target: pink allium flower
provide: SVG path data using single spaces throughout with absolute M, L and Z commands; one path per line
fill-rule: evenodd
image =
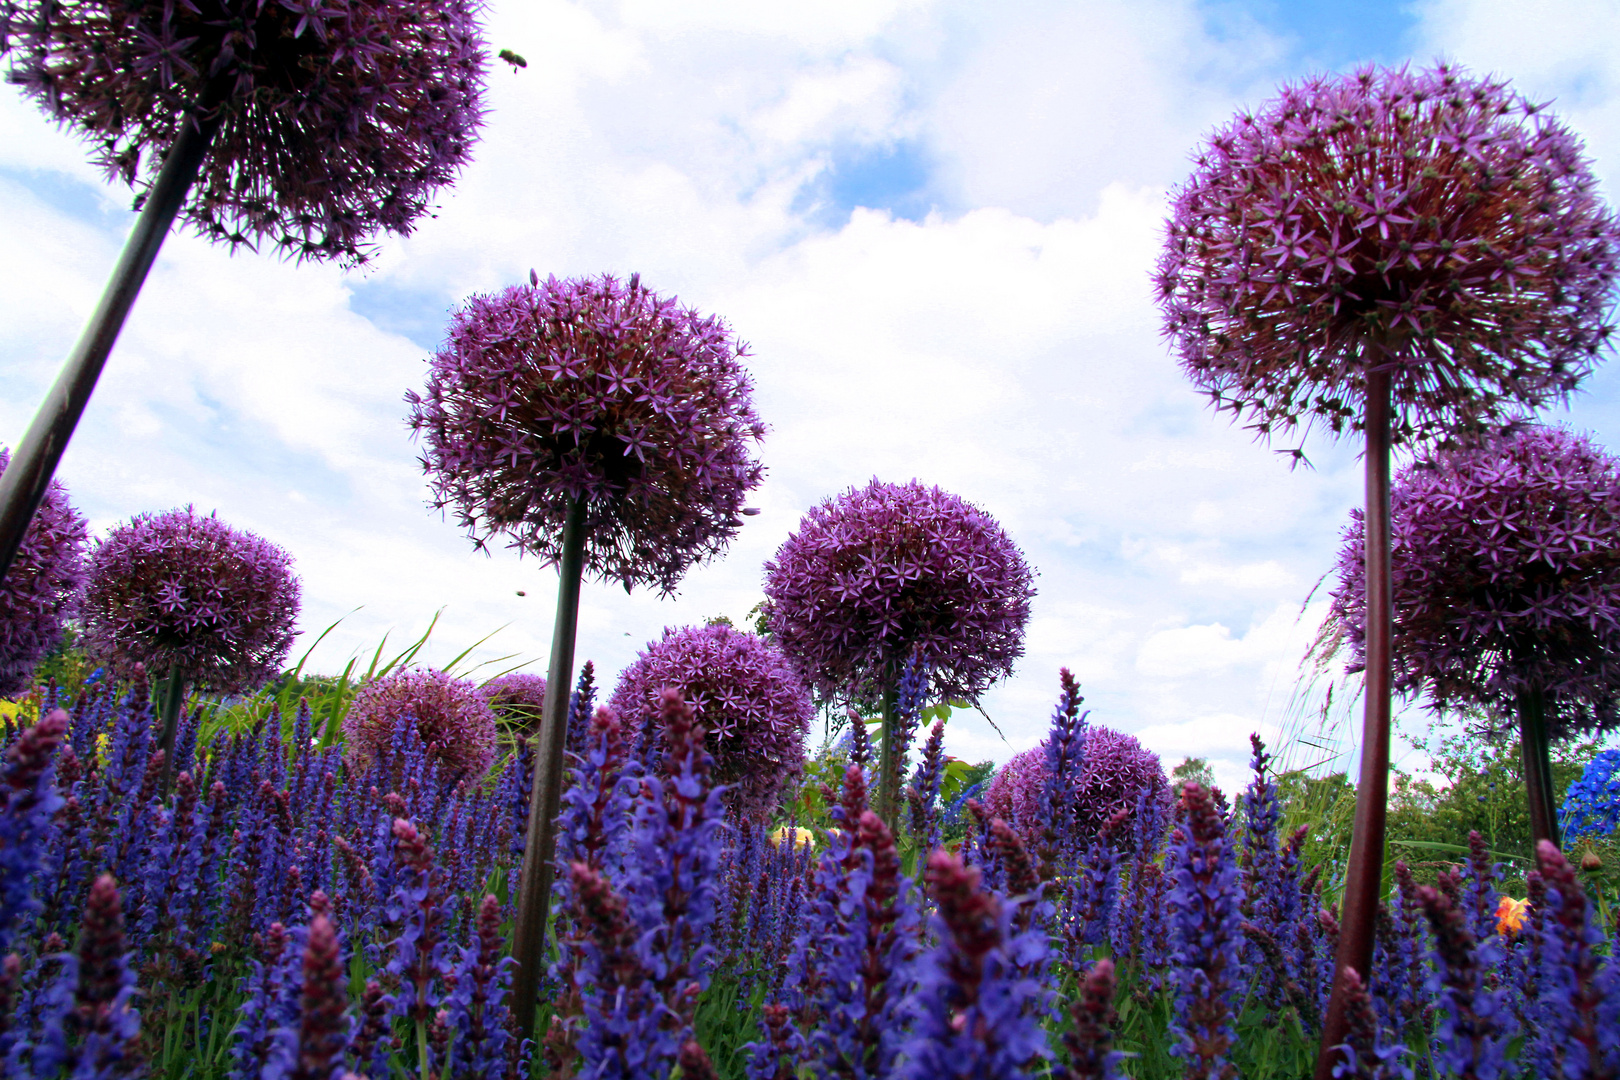
M 524 672 L 513 672 L 488 680 L 479 689 L 497 717 L 504 718 L 521 731 L 528 733 L 538 730 L 543 710 L 547 682 L 544 676 Z
M 189 105 L 215 94 L 224 119 L 182 213 L 206 236 L 232 244 L 272 245 L 296 256 L 365 261 L 368 236 L 379 229 L 404 234 L 466 162 L 483 114 L 484 54 L 474 0 L 347 0 L 342 5 L 288 0 L 75 0 L 13 0 L 10 22 L 12 69 L 9 76 L 59 121 L 77 128 L 93 142 L 97 162 L 130 185 L 152 183 Z
M 612 277 L 538 281 L 531 273 L 531 284 L 471 298 L 454 314 L 446 342 L 432 359 L 426 390 L 408 393 L 412 428 L 427 444 L 422 460 L 439 510 L 453 505 L 459 520 L 480 547 L 498 535 L 549 563 L 559 560 L 567 508 L 582 494 L 586 499 L 586 572 L 626 585 L 649 584 L 670 593 L 690 566 L 721 551 L 741 526 L 745 495 L 763 476 L 749 449 L 765 430 L 752 409 L 750 379 L 739 361 L 747 353 L 720 319 L 702 316 L 642 287 L 634 276 L 627 286 Z
M 279 672 L 296 635 L 294 628 L 300 605 L 300 586 L 287 551 L 253 534 L 230 527 L 213 515 L 201 516 L 189 507 L 160 514 L 143 514 L 111 530 L 91 551 L 84 602 L 85 646 L 90 655 L 128 679 L 141 664 L 148 673 L 164 676 L 177 667 L 183 683 L 227 695 L 257 690 Z
M 1391 491 L 1394 677 L 1398 691 L 1425 692 L 1436 708 L 1478 707 L 1496 718 L 1512 717 L 1518 695 L 1537 688 L 1544 692 L 1548 730 L 1554 739 L 1616 726 L 1615 699 L 1620 690 L 1620 461 L 1583 436 L 1555 428 L 1528 426 L 1412 464 L 1397 475 Z M 1362 513 L 1355 509 L 1344 533 L 1332 610 L 1352 649 L 1354 670 L 1363 663 L 1365 598 Z
M 1448 434 L 1565 396 L 1587 372 L 1610 335 L 1610 293 L 1619 271 L 1620 224 L 1599 198 L 1597 182 L 1577 136 L 1499 81 L 1471 77 L 1444 65 L 1426 72 L 1367 68 L 1349 76 L 1313 77 L 1216 132 L 1198 152 L 1194 174 L 1178 192 L 1156 278 L 1165 327 L 1187 373 L 1220 407 L 1247 414 L 1263 435 L 1320 419 L 1335 433 L 1361 426 L 1366 369 L 1390 371 L 1396 441 Z
M 65 621 L 77 616 L 85 580 L 85 553 L 88 541 L 87 520 L 69 504 L 66 489 L 58 482 L 52 482 L 22 541 L 17 556 L 0 585 L 0 698 L 13 696 L 25 690 L 36 664 L 61 640 Z M 4 472 L 11 458 L 8 450 L 0 448 L 0 473 Z
M 1022 651 L 1022 634 L 1029 617 L 1033 575 L 1021 552 L 992 517 L 957 496 L 915 480 L 899 485 L 872 480 L 864 489 L 850 490 L 811 509 L 766 568 L 766 615 L 770 630 L 822 695 L 865 694 L 894 685 L 907 658 L 917 649 L 932 668 L 933 690 L 947 698 L 975 698 L 997 679 L 1008 675 Z
M 474 682 L 431 669 L 410 669 L 366 682 L 356 693 L 343 720 L 345 758 L 351 768 L 365 768 L 389 744 L 401 719 L 409 716 L 429 754 L 465 783 L 477 782 L 488 770 L 496 754 L 496 716 Z
M 720 624 L 667 630 L 660 640 L 649 643 L 634 663 L 622 672 L 609 705 L 632 730 L 643 729 L 658 717 L 661 692 L 670 687 L 678 691 L 706 732 L 706 748 L 715 759 L 715 782 L 729 785 L 728 802 L 744 819 L 768 819 L 783 788 L 803 773 L 804 743 L 814 713 L 807 688 L 781 650 L 753 634 Z
M 1168 805 L 1169 787 L 1158 756 L 1142 747 L 1135 737 L 1093 724 L 1086 726 L 1081 773 L 1072 798 L 1077 824 L 1087 839 L 1120 808 L 1134 809 L 1140 791 L 1148 790 L 1153 798 Z M 1047 763 L 1044 743 L 1015 755 L 993 776 L 983 800 L 990 814 L 1014 821 L 1025 831 L 1039 827 L 1042 790 L 1047 780 Z

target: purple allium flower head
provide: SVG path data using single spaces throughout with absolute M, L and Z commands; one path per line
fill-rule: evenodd
M 254 691 L 276 675 L 291 646 L 300 603 L 300 588 L 289 553 L 253 534 L 230 527 L 211 514 L 203 517 L 189 507 L 160 514 L 142 514 L 111 530 L 91 551 L 84 607 L 86 651 L 124 677 L 132 677 L 137 664 L 160 676 L 177 667 L 184 681 L 221 694 Z
M 88 537 L 86 520 L 69 503 L 65 487 L 53 480 L 26 532 L 11 568 L 0 583 L 0 698 L 10 697 L 25 690 L 36 663 L 61 640 L 64 622 L 77 615 L 85 579 L 85 552 Z M 4 473 L 10 458 L 9 451 L 0 447 L 0 473 Z
M 192 103 L 215 94 L 223 120 L 182 214 L 205 236 L 235 245 L 271 244 L 300 259 L 336 257 L 350 263 L 365 262 L 369 237 L 379 229 L 403 235 L 467 161 L 483 112 L 484 55 L 474 0 L 353 0 L 339 4 L 214 0 L 177 4 L 146 0 L 96 0 L 66 5 L 44 0 L 15 0 L 10 80 L 21 85 L 51 116 L 89 136 L 99 165 L 131 185 L 151 184 Z
M 484 683 L 480 689 L 493 712 L 526 736 L 539 729 L 544 704 L 546 680 L 543 676 L 522 672 L 513 672 L 499 676 Z
M 1391 491 L 1394 677 L 1398 691 L 1425 691 L 1436 708 L 1479 707 L 1494 717 L 1512 717 L 1519 694 L 1543 691 L 1549 734 L 1555 739 L 1616 726 L 1615 697 L 1620 691 L 1620 462 L 1586 438 L 1557 428 L 1527 426 L 1504 432 L 1474 446 L 1442 451 L 1399 472 Z M 1365 609 L 1363 517 L 1353 510 L 1338 562 L 1339 584 L 1331 608 L 1351 646 L 1354 666 L 1363 662 Z
M 1033 592 L 1033 572 L 996 520 L 959 497 L 916 480 L 894 485 L 873 479 L 864 489 L 851 489 L 812 508 L 766 568 L 766 616 L 772 632 L 823 696 L 880 693 L 894 686 L 908 657 L 917 655 L 932 668 L 933 689 L 940 697 L 976 699 L 993 681 L 1008 675 L 1020 655 Z
M 777 646 L 723 624 L 665 630 L 662 639 L 650 643 L 620 677 L 609 705 L 632 730 L 644 730 L 658 718 L 662 691 L 670 687 L 678 690 L 706 731 L 707 748 L 715 760 L 715 782 L 729 786 L 728 803 L 746 819 L 769 819 L 781 790 L 803 772 L 804 742 L 813 717 L 813 706 L 802 679 Z
M 429 476 L 435 509 L 452 508 L 479 548 L 498 536 L 549 564 L 560 559 L 564 522 L 573 499 L 585 497 L 585 572 L 631 586 L 646 584 L 669 594 L 690 566 L 721 551 L 741 527 L 745 495 L 762 480 L 763 468 L 749 453 L 766 430 L 751 406 L 751 382 L 740 361 L 747 351 L 720 319 L 700 314 L 643 287 L 634 275 L 626 285 L 613 277 L 538 280 L 531 273 L 531 283 L 472 297 L 453 316 L 446 341 L 432 359 L 425 391 L 407 393 L 413 430 L 426 444 L 421 462 Z
M 467 784 L 482 777 L 494 759 L 496 748 L 496 717 L 473 682 L 430 669 L 401 671 L 366 683 L 356 692 L 343 722 L 347 758 L 352 766 L 364 767 L 380 752 L 390 747 L 396 726 L 402 718 L 410 717 L 429 754 Z
M 1422 72 L 1374 68 L 1308 79 L 1214 133 L 1197 153 L 1194 174 L 1178 192 L 1156 276 L 1164 328 L 1189 376 L 1221 407 L 1248 414 L 1261 434 L 1322 420 L 1335 433 L 1359 427 L 1368 368 L 1390 372 L 1396 440 L 1443 435 L 1568 395 L 1609 337 L 1610 292 L 1619 271 L 1620 224 L 1599 198 L 1597 180 L 1575 134 L 1499 82 L 1444 65 Z
M 1077 837 L 1071 838 L 1080 848 L 1122 806 L 1134 811 L 1139 792 L 1146 790 L 1154 801 L 1168 802 L 1168 783 L 1157 755 L 1143 748 L 1136 738 L 1093 723 L 1085 728 L 1083 759 L 1070 797 Z M 1026 832 L 1039 829 L 1044 821 L 1041 811 L 1049 767 L 1046 742 L 1013 756 L 991 781 L 983 799 L 989 812 L 1015 822 Z

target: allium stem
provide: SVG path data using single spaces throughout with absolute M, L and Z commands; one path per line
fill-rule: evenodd
M 124 322 L 200 168 L 222 116 L 213 106 L 222 95 L 223 84 L 213 83 L 184 120 L 117 263 L 96 310 L 0 478 L 0 581 L 4 580 L 89 399 Z
M 162 784 L 162 792 L 166 796 L 169 790 L 173 770 L 174 748 L 180 710 L 184 699 L 185 677 L 178 662 L 170 667 L 163 697 L 159 749 L 165 754 Z
M 1384 846 L 1390 751 L 1392 672 L 1392 620 L 1390 478 L 1390 386 L 1388 369 L 1378 369 L 1376 356 L 1367 358 L 1365 428 L 1366 605 L 1364 711 L 1361 764 L 1343 906 L 1342 932 L 1335 960 L 1335 972 L 1349 966 L 1365 983 L 1370 980 Z M 1343 979 L 1335 978 L 1325 1018 L 1315 1074 L 1316 1080 L 1330 1080 L 1349 1026 Z
M 584 525 L 586 503 L 583 494 L 575 497 L 564 525 L 557 610 L 541 729 L 538 736 L 515 931 L 514 955 L 518 962 L 512 998 L 513 1021 L 521 1037 L 532 1037 L 541 975 L 544 967 L 545 940 L 554 867 L 556 817 L 560 807 L 569 704 L 586 531 Z
M 898 801 L 897 796 L 899 773 L 904 764 L 897 759 L 897 730 L 899 719 L 897 715 L 898 693 L 892 682 L 884 691 L 882 702 L 882 732 L 883 741 L 880 753 L 880 770 L 877 813 L 892 833 L 898 830 Z
M 1522 764 L 1527 793 L 1533 844 L 1546 840 L 1558 847 L 1560 843 L 1549 753 L 1549 741 L 1545 713 L 1545 697 L 1541 689 L 1533 689 L 1519 695 L 1517 704 L 1521 738 Z

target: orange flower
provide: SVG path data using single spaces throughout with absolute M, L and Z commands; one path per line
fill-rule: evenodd
M 1515 934 L 1521 929 L 1528 906 L 1528 900 L 1518 900 L 1502 895 L 1496 913 L 1498 934 L 1506 936 Z

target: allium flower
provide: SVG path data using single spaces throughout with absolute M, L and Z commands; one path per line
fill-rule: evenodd
M 1221 407 L 1248 414 L 1263 434 L 1320 419 L 1335 433 L 1360 425 L 1367 369 L 1388 371 L 1396 412 L 1395 439 L 1445 435 L 1568 395 L 1609 337 L 1610 292 L 1620 271 L 1620 223 L 1599 199 L 1597 180 L 1575 134 L 1502 83 L 1442 65 L 1431 71 L 1376 69 L 1306 80 L 1216 132 L 1198 152 L 1194 174 L 1178 192 L 1157 277 L 1165 330 L 1188 374 Z
M 522 672 L 513 672 L 493 678 L 481 685 L 480 690 L 496 716 L 506 720 L 521 732 L 527 734 L 539 729 L 547 683 L 543 676 Z
M 390 743 L 397 723 L 405 716 L 411 719 L 429 754 L 468 784 L 482 777 L 494 759 L 496 747 L 496 719 L 484 697 L 470 680 L 459 679 L 440 671 L 414 668 L 365 683 L 356 693 L 343 720 L 346 754 L 351 767 L 364 768 Z
M 906 659 L 917 652 L 931 667 L 935 692 L 944 697 L 975 698 L 997 679 L 1008 675 L 1022 651 L 1022 634 L 1029 617 L 1033 575 L 1018 548 L 990 516 L 956 496 L 915 480 L 897 485 L 874 480 L 863 489 L 851 489 L 812 508 L 766 568 L 766 615 L 769 627 L 821 694 L 829 697 L 892 688 Z
M 573 501 L 585 498 L 585 571 L 630 586 L 647 583 L 669 594 L 690 566 L 723 550 L 740 527 L 744 496 L 762 479 L 762 467 L 749 454 L 765 430 L 752 408 L 750 379 L 739 361 L 747 352 L 722 321 L 658 296 L 632 278 L 627 285 L 612 277 L 538 281 L 531 272 L 531 284 L 471 297 L 453 317 L 446 341 L 433 358 L 425 392 L 407 392 L 412 428 L 426 443 L 422 463 L 430 478 L 435 508 L 454 507 L 459 520 L 479 547 L 504 534 L 512 546 L 551 563 L 561 559 L 563 526 Z
M 65 621 L 77 615 L 85 579 L 84 561 L 88 535 L 86 519 L 69 504 L 65 487 L 53 481 L 33 518 L 11 567 L 0 582 L 0 699 L 17 695 L 26 690 L 35 665 L 61 640 Z M 4 473 L 10 459 L 10 452 L 0 447 L 0 474 Z
M 650 643 L 621 675 L 609 705 L 633 731 L 645 730 L 657 721 L 661 692 L 667 688 L 678 690 L 708 734 L 705 743 L 715 762 L 715 782 L 729 786 L 728 803 L 746 819 L 769 819 L 781 791 L 802 773 L 805 741 L 814 709 L 802 679 L 777 647 L 752 634 L 719 624 L 666 630 L 661 639 Z
M 292 644 L 301 591 L 288 552 L 250 533 L 233 529 L 213 515 L 201 516 L 190 508 L 159 514 L 142 514 L 111 530 L 91 551 L 84 603 L 85 645 L 91 655 L 127 679 L 138 664 L 157 675 L 178 674 L 182 682 L 226 694 L 254 691 L 276 675 Z
M 1168 802 L 1169 787 L 1158 756 L 1142 747 L 1136 738 L 1099 725 L 1085 727 L 1083 751 L 1077 784 L 1073 787 L 1069 801 L 1078 835 L 1071 839 L 1080 848 L 1119 808 L 1134 809 L 1140 792 L 1146 791 L 1150 800 Z M 1050 766 L 1046 742 L 1015 755 L 994 775 L 983 798 L 989 813 L 1017 822 L 1021 831 L 1038 833 L 1045 820 L 1040 813 Z
M 272 244 L 297 257 L 338 257 L 352 263 L 365 261 L 368 237 L 379 229 L 404 234 L 466 162 L 481 118 L 485 58 L 473 0 L 352 0 L 342 5 L 223 0 L 176 4 L 145 0 L 87 0 L 66 5 L 46 0 L 17 0 L 10 24 L 13 58 L 10 76 L 53 117 L 89 135 L 99 165 L 131 185 L 152 183 L 193 102 L 220 113 L 220 127 L 182 214 L 207 237 L 232 244 Z
M 1436 708 L 1478 707 L 1497 717 L 1512 716 L 1526 691 L 1543 691 L 1549 734 L 1555 739 L 1616 726 L 1615 697 L 1620 691 L 1620 462 L 1587 438 L 1556 428 L 1528 426 L 1505 432 L 1475 446 L 1440 452 L 1401 471 L 1392 489 L 1395 687 L 1406 692 L 1424 691 Z M 1353 511 L 1338 561 L 1339 586 L 1333 593 L 1333 612 L 1344 628 L 1357 665 L 1364 655 L 1364 531 L 1360 511 Z

